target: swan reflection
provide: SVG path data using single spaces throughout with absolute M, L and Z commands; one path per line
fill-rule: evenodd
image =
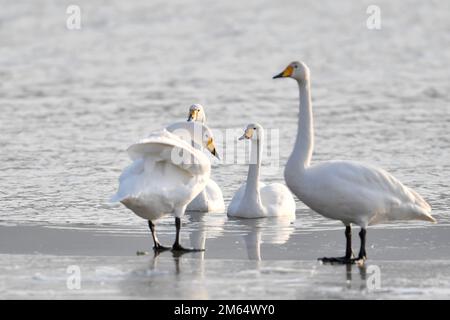
M 261 243 L 276 245 L 284 245 L 289 239 L 294 230 L 293 219 L 282 217 L 277 218 L 251 219 L 241 220 L 240 224 L 244 227 L 245 233 L 243 238 L 246 246 L 247 254 L 249 260 L 262 260 L 261 249 Z

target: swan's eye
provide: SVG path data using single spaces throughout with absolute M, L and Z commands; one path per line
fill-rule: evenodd
M 255 127 L 252 129 L 257 130 L 257 128 Z
M 294 65 L 294 68 L 297 69 L 299 67 L 296 65 Z

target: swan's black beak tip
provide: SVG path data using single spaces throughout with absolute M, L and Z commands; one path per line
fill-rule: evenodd
M 283 78 L 283 73 L 280 73 L 280 74 L 273 76 L 273 78 L 271 79 Z
M 213 157 L 214 155 L 219 161 L 220 159 L 220 157 L 215 148 L 211 153 L 212 153 Z

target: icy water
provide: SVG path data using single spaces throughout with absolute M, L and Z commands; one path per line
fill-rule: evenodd
M 1 1 L 0 24 L 0 224 L 7 226 L 49 226 L 74 230 L 97 230 L 101 233 L 148 236 L 146 223 L 121 206 L 108 206 L 108 199 L 116 190 L 121 170 L 129 163 L 125 150 L 129 144 L 153 130 L 186 118 L 188 105 L 199 102 L 205 106 L 210 127 L 219 130 L 244 128 L 248 122 L 259 122 L 267 129 L 280 130 L 280 157 L 278 169 L 263 162 L 262 179 L 267 182 L 283 182 L 283 168 L 292 148 L 296 132 L 298 104 L 298 91 L 293 80 L 271 80 L 292 60 L 304 60 L 311 68 L 316 137 L 313 163 L 331 159 L 352 159 L 377 165 L 386 169 L 407 185 L 417 190 L 431 205 L 438 225 L 415 222 L 375 227 L 391 230 L 392 244 L 385 242 L 375 255 L 382 259 L 383 248 L 390 245 L 397 254 L 408 251 L 408 243 L 397 244 L 395 232 L 402 228 L 425 259 L 429 248 L 444 250 L 447 260 L 450 244 L 449 186 L 450 168 L 450 72 L 447 66 L 450 59 L 450 3 L 446 1 L 376 1 L 381 9 L 381 30 L 369 30 L 366 25 L 368 1 L 252 1 L 240 2 L 180 1 L 76 1 L 81 9 L 81 30 L 66 29 L 66 2 L 43 1 Z M 299 259 L 298 248 L 304 234 L 313 234 L 310 243 L 317 252 L 333 253 L 343 246 L 335 243 L 314 246 L 314 237 L 321 238 L 323 233 L 342 229 L 341 224 L 321 217 L 298 202 L 297 218 L 294 224 L 231 220 L 221 213 L 198 217 L 186 217 L 183 240 L 205 227 L 207 231 L 199 241 L 214 243 L 211 258 L 247 258 L 223 244 L 242 236 L 259 237 L 276 248 L 263 258 Z M 222 189 L 227 204 L 246 176 L 248 166 L 241 164 L 223 164 L 215 162 L 212 176 Z M 173 221 L 164 218 L 158 227 L 163 240 L 171 242 L 174 232 Z M 247 248 L 241 240 L 239 249 Z
M 370 279 L 376 267 L 369 265 L 363 267 L 351 266 L 320 266 L 314 262 L 292 261 L 218 261 L 194 259 L 182 257 L 172 259 L 137 257 L 77 257 L 31 256 L 12 255 L 4 257 L 10 262 L 6 265 L 0 263 L 0 268 L 7 271 L 0 274 L 0 283 L 10 283 L 11 278 L 17 279 L 15 284 L 7 286 L 8 290 L 0 291 L 3 298 L 27 298 L 68 299 L 91 298 L 176 299 L 336 299 L 344 297 L 351 299 L 381 299 L 385 298 L 406 299 L 448 298 L 449 290 L 446 286 L 450 278 L 450 266 L 448 261 L 430 261 L 419 263 L 412 261 L 401 264 L 383 260 L 383 288 L 372 287 Z M 67 266 L 79 265 L 83 263 L 81 271 L 83 280 L 79 289 L 67 290 Z M 33 266 L 33 273 L 27 273 L 24 265 Z M 404 279 L 405 271 L 410 272 L 411 276 Z M 51 262 L 54 268 L 50 271 L 47 266 Z

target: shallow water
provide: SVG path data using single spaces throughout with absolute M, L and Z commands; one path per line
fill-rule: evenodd
M 379 266 L 367 265 L 363 267 L 351 266 L 322 266 L 316 262 L 292 261 L 286 260 L 282 261 L 208 260 L 193 259 L 184 257 L 173 258 L 125 257 L 81 257 L 2 255 L 0 262 L 0 283 L 5 285 L 0 288 L 0 294 L 3 298 L 30 299 L 38 299 L 44 297 L 48 299 L 107 299 L 115 298 L 130 299 L 316 299 L 446 299 L 449 295 L 450 270 L 448 261 L 411 261 L 401 262 L 381 261 Z M 79 289 L 68 288 L 68 266 L 78 266 L 81 280 Z M 379 280 L 374 278 L 375 270 L 383 271 Z M 53 270 L 48 269 L 49 262 L 53 264 Z M 25 266 L 32 266 L 32 272 Z M 7 266 L 1 261 L 8 261 Z

